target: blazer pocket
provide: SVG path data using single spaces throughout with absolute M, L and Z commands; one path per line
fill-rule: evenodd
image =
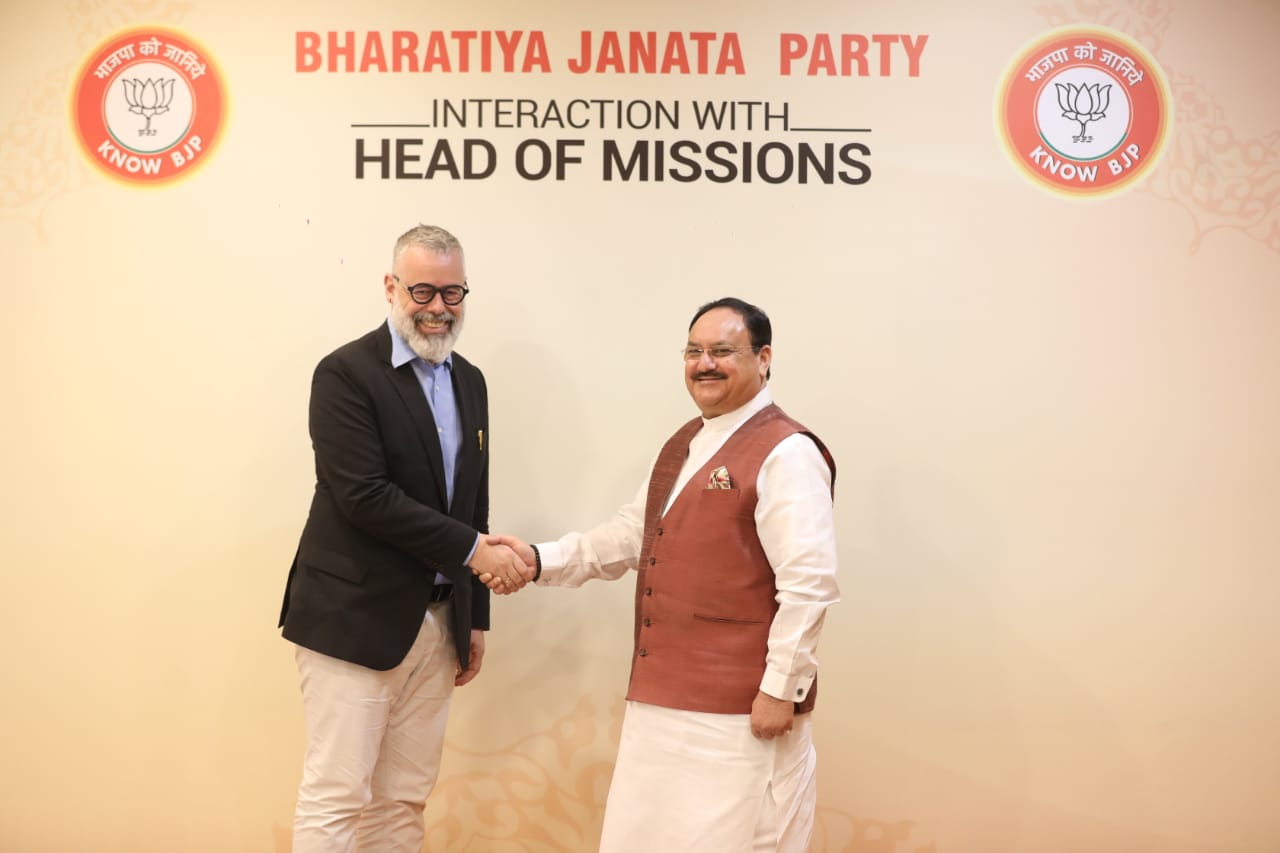
M 313 545 L 303 545 L 299 552 L 298 561 L 301 566 L 314 569 L 356 584 L 362 583 L 367 573 L 367 568 L 350 557 L 344 554 Z

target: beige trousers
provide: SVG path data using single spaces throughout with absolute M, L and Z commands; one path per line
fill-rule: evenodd
M 295 816 L 293 853 L 347 853 L 351 851 L 420 853 L 424 843 L 424 804 L 438 777 L 448 710 L 458 663 L 449 625 L 448 602 L 430 606 L 416 641 L 400 666 L 388 671 L 377 671 L 297 647 L 296 660 L 300 672 L 307 745 Z

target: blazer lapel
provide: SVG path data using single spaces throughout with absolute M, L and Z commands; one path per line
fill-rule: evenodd
M 437 426 L 432 415 L 430 407 L 411 363 L 404 364 L 397 368 L 391 366 L 390 349 L 390 331 L 384 326 L 379 348 L 382 361 L 386 365 L 391 383 L 407 410 L 428 460 L 438 496 L 439 506 L 447 509 L 448 503 L 442 450 L 437 435 Z
M 458 408 L 461 431 L 459 438 L 459 455 L 454 485 L 455 500 L 461 506 L 470 506 L 470 501 L 458 501 L 460 496 L 474 491 L 480 467 L 481 453 L 481 423 L 478 403 L 465 380 L 460 375 L 464 372 L 455 353 L 452 375 L 455 400 Z

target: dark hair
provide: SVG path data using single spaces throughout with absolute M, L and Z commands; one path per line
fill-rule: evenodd
M 763 346 L 771 345 L 772 335 L 771 322 L 763 310 L 752 304 L 734 297 L 724 297 L 702 305 L 695 313 L 689 325 L 690 331 L 700 317 L 709 311 L 720 308 L 727 308 L 738 314 L 742 319 L 748 331 L 752 350 L 758 353 Z M 771 367 L 766 372 L 766 379 L 771 377 Z
M 700 317 L 709 311 L 720 308 L 729 308 L 741 317 L 749 333 L 752 349 L 758 352 L 761 347 L 771 344 L 772 333 L 770 319 L 760 308 L 735 297 L 725 297 L 702 305 L 694 315 L 689 325 L 690 331 Z

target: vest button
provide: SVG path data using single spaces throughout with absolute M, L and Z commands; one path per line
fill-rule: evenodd
M 658 529 L 657 527 L 656 533 L 658 536 L 662 536 L 664 531 L 663 532 L 663 528 L 659 527 Z
M 638 656 L 643 657 L 647 656 L 647 650 L 643 648 L 642 648 L 638 650 Z
M 649 565 L 653 565 L 656 564 L 656 558 L 651 556 L 649 559 Z
M 644 593 L 647 597 L 652 595 L 652 588 L 650 587 L 646 587 Z
M 643 619 L 643 625 L 648 628 L 651 624 L 651 619 L 647 617 Z

